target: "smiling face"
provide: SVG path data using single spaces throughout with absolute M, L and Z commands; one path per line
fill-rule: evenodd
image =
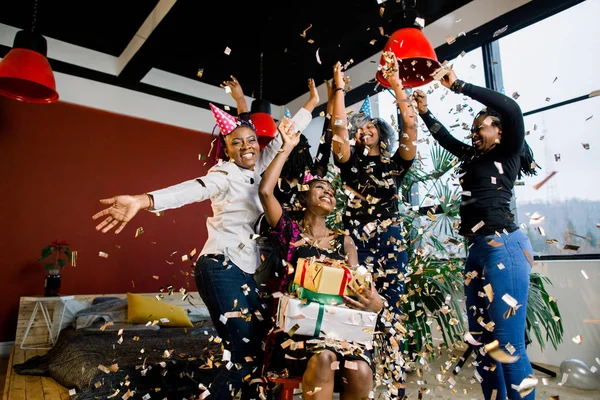
M 335 191 L 332 185 L 328 181 L 320 180 L 314 180 L 309 185 L 309 189 L 304 196 L 305 207 L 318 214 L 329 215 L 333 210 L 335 206 Z
M 379 132 L 373 121 L 367 120 L 367 122 L 358 127 L 355 134 L 356 144 L 362 147 L 372 147 L 378 144 L 380 139 Z
M 240 126 L 231 132 L 229 135 L 225 136 L 226 152 L 227 157 L 238 166 L 242 168 L 253 170 L 260 153 L 260 149 L 256 133 L 248 127 L 244 126 Z
M 478 117 L 474 121 L 472 131 L 472 142 L 474 147 L 480 152 L 487 152 L 497 145 L 500 141 L 502 131 L 499 127 L 499 119 L 484 114 Z

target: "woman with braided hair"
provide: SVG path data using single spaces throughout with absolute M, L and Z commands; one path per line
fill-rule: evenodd
M 523 175 L 536 175 L 532 152 L 526 142 L 523 117 L 520 107 L 513 99 L 500 93 L 461 81 L 451 69 L 440 81 L 446 88 L 470 97 L 486 106 L 474 119 L 471 132 L 472 145 L 468 145 L 453 137 L 428 109 L 426 94 L 418 89 L 413 95 L 419 113 L 432 135 L 441 146 L 460 159 L 460 181 L 463 191 L 460 209 L 461 223 L 459 233 L 465 236 L 469 244 L 469 251 L 465 269 L 465 289 L 469 331 L 476 341 L 471 343 L 485 344 L 486 351 L 477 351 L 477 370 L 482 379 L 481 384 L 485 399 L 521 399 L 516 387 L 533 372 L 525 350 L 525 329 L 528 289 L 533 252 L 528 238 L 516 225 L 510 209 L 510 202 L 515 180 Z M 499 350 L 503 351 L 510 343 L 514 348 L 512 363 L 502 363 L 489 355 Z M 495 296 L 479 296 L 487 292 L 483 286 L 490 286 Z M 532 392 L 523 398 L 533 399 L 536 392 Z

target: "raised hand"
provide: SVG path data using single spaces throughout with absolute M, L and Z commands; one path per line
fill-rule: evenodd
M 452 65 L 447 71 L 447 73 L 442 77 L 440 81 L 443 86 L 449 89 L 451 89 L 452 86 L 457 79 L 456 73 L 452 70 Z
M 244 99 L 244 95 L 243 90 L 240 83 L 239 82 L 232 74 L 231 76 L 231 80 L 226 80 L 219 86 L 223 88 L 228 87 L 231 89 L 231 95 L 236 102 L 240 100 Z
M 338 61 L 335 65 L 333 71 L 333 78 L 335 87 L 334 91 L 334 95 L 336 90 L 340 88 L 344 89 L 346 81 L 344 74 L 342 70 L 342 66 L 341 62 Z
M 413 93 L 412 97 L 416 104 L 417 109 L 419 113 L 419 114 L 423 114 L 427 113 L 428 110 L 427 105 L 427 95 L 422 90 L 418 89 L 413 92 Z
M 138 195 L 134 196 L 128 195 L 120 195 L 115 197 L 99 200 L 103 204 L 110 205 L 110 207 L 99 212 L 92 217 L 94 220 L 106 216 L 108 217 L 98 225 L 96 226 L 96 230 L 101 230 L 104 234 L 119 225 L 114 234 L 120 233 L 131 219 L 141 210 L 149 207 L 150 202 L 147 195 Z
M 281 135 L 283 144 L 282 145 L 282 149 L 285 151 L 290 151 L 299 143 L 300 137 L 300 132 L 296 128 L 295 122 L 293 120 L 283 117 L 279 125 L 278 129 Z
M 325 80 L 325 82 L 327 89 L 328 100 L 332 98 L 333 94 L 333 86 L 331 81 L 327 80 Z
M 401 80 L 399 76 L 399 65 L 396 56 L 393 52 L 390 51 L 382 53 L 387 62 L 386 66 L 382 70 L 383 75 L 384 77 L 392 87 L 396 87 L 403 88 Z
M 351 285 L 347 285 L 348 289 L 355 295 L 358 301 L 351 298 L 347 296 L 344 296 L 347 305 L 353 308 L 360 310 L 374 312 L 379 312 L 383 307 L 383 302 L 381 298 L 377 292 L 375 286 L 371 284 L 371 288 L 369 289 L 362 285 L 357 290 Z

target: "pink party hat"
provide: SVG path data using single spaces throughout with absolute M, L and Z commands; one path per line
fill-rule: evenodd
M 222 135 L 227 135 L 233 131 L 238 125 L 236 118 L 217 107 L 211 103 L 209 103 L 214 116 L 219 127 L 220 131 Z

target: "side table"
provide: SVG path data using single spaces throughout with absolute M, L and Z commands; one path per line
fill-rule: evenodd
M 34 308 L 31 315 L 28 325 L 23 337 L 20 345 L 21 349 L 50 349 L 56 344 L 64 318 L 64 311 L 66 303 L 70 300 L 74 299 L 75 296 L 67 296 L 39 297 L 23 297 L 22 299 L 25 301 L 35 302 Z M 33 324 L 38 311 L 41 311 L 49 334 L 49 341 L 46 343 L 26 346 L 26 341 Z M 55 319 L 51 317 L 48 307 L 49 303 L 56 303 L 61 306 L 59 315 L 55 315 Z M 54 320 L 58 320 L 58 330 L 55 334 Z

